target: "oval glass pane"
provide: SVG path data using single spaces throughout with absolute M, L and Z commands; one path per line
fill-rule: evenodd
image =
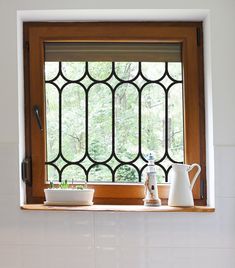
M 156 160 L 160 160 L 164 154 L 165 150 L 165 136 L 164 132 L 165 122 L 165 93 L 162 86 L 152 83 L 145 86 L 142 92 L 141 105 L 142 103 L 141 117 L 141 121 L 142 127 L 141 125 L 142 145 L 142 153 L 147 160 L 148 153 L 153 152 Z
M 62 96 L 62 152 L 64 157 L 69 161 L 73 162 L 78 161 L 82 158 L 85 153 L 85 94 L 84 90 L 80 85 L 74 84 L 69 84 L 63 89 Z
M 88 133 L 89 137 L 88 142 L 88 151 L 91 158 L 95 161 L 105 161 L 110 157 L 112 149 L 112 94 L 110 88 L 104 84 L 99 83 L 92 86 L 89 92 L 88 99 Z
M 59 182 L 59 176 L 58 172 L 56 168 L 50 165 L 46 165 L 47 173 L 47 181 L 50 182 L 50 181 L 55 182 Z
M 59 70 L 59 62 L 45 62 L 45 79 L 46 81 L 54 79 L 58 74 Z
M 143 76 L 148 80 L 153 81 L 158 80 L 164 75 L 165 71 L 165 63 L 163 62 L 142 62 L 141 64 L 141 68 Z
M 91 182 L 112 182 L 112 174 L 109 168 L 104 165 L 100 164 L 96 165 L 95 165 L 90 169 L 88 177 L 88 181 Z
M 136 168 L 130 165 L 123 165 L 119 167 L 118 167 L 115 174 L 115 182 L 123 182 L 128 183 L 139 182 L 139 176 L 137 171 Z
M 115 151 L 117 156 L 119 160 L 127 162 L 134 160 L 138 153 L 138 136 L 139 138 L 138 129 L 138 92 L 136 88 L 132 84 L 126 83 L 121 85 L 116 89 L 115 96 Z
M 84 171 L 80 166 L 74 165 L 68 165 L 63 171 L 62 176 L 62 180 L 67 180 L 70 184 L 73 180 L 73 182 L 85 182 L 86 178 L 85 172 Z
M 139 69 L 139 63 L 137 62 L 115 62 L 115 72 L 119 79 L 126 81 L 127 81 L 131 80 L 137 76 Z
M 170 157 L 174 160 L 179 162 L 184 160 L 184 156 L 183 127 L 183 105 L 182 101 L 183 97 L 182 88 L 182 84 L 176 84 L 170 88 L 168 99 L 168 104 L 169 102 L 168 109 L 168 150 Z
M 174 79 L 178 81 L 181 81 L 182 79 L 182 63 L 180 62 L 169 62 L 168 65 L 168 71 L 170 76 Z
M 112 63 L 110 62 L 89 62 L 88 64 L 88 68 L 90 76 L 94 79 L 98 81 L 102 81 L 108 78 L 110 75 L 112 71 Z
M 59 152 L 59 94 L 57 88 L 51 84 L 47 83 L 46 82 L 45 88 L 46 86 L 46 94 L 45 98 L 46 98 L 45 102 L 46 110 L 46 139 L 47 145 L 46 150 L 47 148 L 47 161 L 51 161 L 55 159 Z
M 85 71 L 85 62 L 62 62 L 62 72 L 66 79 L 73 81 L 78 80 L 84 75 Z
M 165 174 L 162 168 L 156 165 L 155 164 L 156 171 L 157 183 L 163 183 L 167 182 L 165 180 Z M 147 173 L 148 167 L 147 167 L 143 169 L 141 176 L 141 181 L 144 182 L 145 182 L 145 181 L 147 177 Z

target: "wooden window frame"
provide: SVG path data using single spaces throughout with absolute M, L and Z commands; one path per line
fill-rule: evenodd
M 108 22 L 81 22 L 71 23 L 67 22 L 61 23 L 55 22 L 49 23 L 27 22 L 23 26 L 24 34 L 24 69 L 25 91 L 25 157 L 32 160 L 31 171 L 31 179 L 26 187 L 27 203 L 42 203 L 44 199 L 43 189 L 48 186 L 44 183 L 45 173 L 45 158 L 46 154 L 45 149 L 46 136 L 39 129 L 33 113 L 33 106 L 37 104 L 42 112 L 41 118 L 43 127 L 45 124 L 44 87 L 44 42 L 147 42 L 151 43 L 156 42 L 180 42 L 182 45 L 182 51 L 184 106 L 184 130 L 185 164 L 197 163 L 201 165 L 202 170 L 200 176 L 195 185 L 193 191 L 195 204 L 200 205 L 206 205 L 206 162 L 205 139 L 205 122 L 203 76 L 203 55 L 202 22 Z M 143 184 L 122 184 L 88 183 L 89 187 L 95 188 L 95 192 L 94 203 L 99 204 L 143 204 L 144 192 L 144 188 Z M 169 191 L 169 185 L 163 184 L 159 184 L 159 194 L 164 204 L 166 204 Z

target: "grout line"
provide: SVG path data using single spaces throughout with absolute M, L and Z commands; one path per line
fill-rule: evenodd
M 108 247 L 106 246 L 100 246 L 100 248 L 107 248 L 120 249 L 120 248 L 124 249 L 126 248 L 135 249 L 137 248 L 145 250 L 146 249 L 156 248 L 157 249 L 200 249 L 219 250 L 234 250 L 235 248 L 235 247 L 211 247 L 205 246 L 207 247 L 201 246 L 157 246 L 159 245 L 153 246 L 125 246 L 121 245 L 119 246 Z M 28 247 L 32 248 L 32 246 L 35 247 L 41 247 L 52 248 L 50 247 L 57 248 L 66 248 L 71 247 L 69 248 L 85 249 L 90 249 L 93 247 L 91 246 L 84 246 L 64 244 L 63 245 L 53 244 L 42 244 L 22 243 L 13 243 L 7 242 L 9 243 L 0 244 L 0 248 L 5 247 L 13 247 L 11 246 L 20 247 Z
M 224 148 L 229 147 L 235 147 L 235 144 L 217 144 L 219 145 L 214 144 L 214 147 L 226 147 Z
M 221 195 L 217 195 L 216 194 L 215 199 L 218 198 L 231 199 L 235 199 L 235 196 L 225 196 Z M 215 208 L 217 207 L 216 205 Z M 216 203 L 216 200 L 215 201 Z
M 93 255 L 94 268 L 98 268 L 97 265 L 96 249 L 96 226 L 95 228 L 96 224 L 96 217 L 94 212 L 92 213 L 93 221 L 93 251 L 94 257 Z

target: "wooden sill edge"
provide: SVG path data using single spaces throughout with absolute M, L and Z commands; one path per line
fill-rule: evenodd
M 171 207 L 167 206 L 153 207 L 146 207 L 142 205 L 104 205 L 82 206 L 46 206 L 42 204 L 25 204 L 21 206 L 21 210 L 25 210 L 52 211 L 92 211 L 97 212 L 95 211 L 125 212 L 214 212 L 216 208 L 212 207 L 206 206 L 182 207 Z

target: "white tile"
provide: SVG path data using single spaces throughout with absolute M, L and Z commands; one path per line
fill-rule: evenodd
M 145 248 L 143 247 L 129 247 L 131 248 L 124 247 L 120 247 L 118 251 L 118 267 L 121 268 L 145 268 L 146 266 L 146 255 Z
M 143 213 L 116 213 L 105 212 L 103 213 L 95 213 L 95 245 L 101 247 L 118 247 L 116 246 L 134 247 L 143 246 L 145 242 L 145 238 L 144 221 L 145 221 Z
M 180 268 L 196 268 L 195 264 L 198 268 L 199 263 L 201 268 L 202 266 L 201 265 L 201 259 L 199 258 L 195 259 L 195 249 L 193 248 L 171 248 L 169 252 L 169 267 Z M 211 266 L 207 266 L 207 264 L 203 263 L 204 267 L 208 267 L 208 268 Z
M 66 247 L 65 251 L 64 252 L 67 265 L 63 267 L 76 268 L 81 267 L 90 268 L 94 268 L 95 266 L 95 254 L 94 247 Z
M 114 212 L 96 212 L 98 213 L 94 213 L 95 221 L 95 244 L 96 246 L 107 247 L 114 247 L 118 245 L 118 241 L 119 241 L 118 237 L 119 233 L 118 231 L 119 229 L 118 218 L 119 214 Z
M 192 245 L 193 233 L 192 234 L 193 226 L 193 222 L 191 214 L 179 213 L 147 213 L 146 216 L 145 227 L 146 237 L 145 235 L 146 241 L 146 246 L 151 247 L 159 247 L 186 246 L 184 245 L 190 246 Z
M 216 189 L 216 196 L 225 197 L 235 197 L 235 169 L 234 171 L 235 165 L 235 146 L 228 146 L 224 147 L 222 146 L 219 146 L 215 147 L 215 175 L 216 181 L 215 185 Z
M 153 248 L 147 248 L 146 251 L 146 267 L 149 268 L 163 267 L 164 268 L 170 267 L 170 257 L 169 259 L 170 253 L 170 249 L 168 248 L 162 248 L 157 247 Z M 173 268 L 172 265 L 171 268 Z
M 94 224 L 93 213 L 89 212 L 48 212 L 46 221 L 45 226 L 45 234 L 44 238 L 45 240 L 45 244 L 52 245 L 69 245 L 90 246 L 94 246 Z
M 234 256 L 235 251 L 231 249 L 210 249 L 206 248 L 202 249 L 198 248 L 171 248 L 169 254 L 169 267 L 180 268 L 199 268 L 197 267 L 206 268 L 220 268 L 222 267 L 231 268 L 235 267 L 234 265 L 235 261 L 235 254 Z
M 6 84 L 5 89 L 1 89 L 4 87 L 1 87 L 0 94 L 0 118 L 1 126 L 0 137 L 0 141 L 1 143 L 6 142 L 6 143 L 17 142 L 18 138 L 18 113 L 17 106 L 18 108 L 17 99 L 17 83 L 13 83 L 11 82 L 15 80 L 15 78 L 13 78 L 11 74 L 9 75 L 5 75 L 4 82 L 3 80 L 2 82 L 2 78 L 4 75 L 1 75 L 1 84 L 2 86 L 5 82 Z M 4 66 L 9 65 L 9 61 L 7 65 L 5 62 Z M 7 87 L 10 90 L 6 90 Z M 2 56 L 1 59 L 2 61 Z
M 216 205 L 217 215 L 216 224 L 218 225 L 218 229 L 219 247 L 230 248 L 235 248 L 235 198 L 217 198 L 216 201 Z
M 224 248 L 235 248 L 235 198 L 216 198 L 216 212 L 212 213 L 161 213 L 163 214 L 155 213 L 148 213 L 146 216 L 145 226 L 146 237 L 146 247 L 181 247 Z
M 96 267 L 99 268 L 119 267 L 122 268 L 128 267 L 153 268 L 157 267 L 172 268 L 196 268 L 199 266 L 202 268 L 219 268 L 223 267 L 230 268 L 234 268 L 235 258 L 235 249 L 230 249 L 186 248 L 161 248 L 157 247 L 153 248 L 132 248 L 123 248 L 119 249 L 115 248 L 99 248 L 96 252 L 97 256 L 96 257 Z M 117 259 L 117 250 L 119 258 Z
M 0 195 L 14 195 L 19 194 L 19 181 L 18 160 L 18 148 L 16 143 L 8 143 L 4 144 L 0 143 L 0 185 L 1 183 L 0 191 Z
M 17 246 L 10 245 L 8 246 L 0 246 L 0 267 L 3 268 L 21 268 L 20 265 L 20 254 L 19 247 Z
M 17 244 L 19 241 L 19 219 L 20 207 L 18 203 L 18 197 L 14 196 L 0 195 L 0 245 L 3 244 Z
M 216 268 L 226 267 L 227 268 L 234 268 L 235 266 L 235 250 L 233 249 L 218 249 L 214 250 L 208 250 L 209 253 L 210 251 L 211 259 L 210 257 L 211 263 L 211 267 Z M 205 252 L 204 254 L 204 258 L 207 259 Z
M 42 267 L 52 268 L 57 267 L 55 268 L 60 268 L 69 267 L 70 255 L 68 257 L 67 254 L 66 247 L 50 246 L 44 246 L 43 251 L 43 265 Z
M 45 234 L 46 214 L 45 212 L 41 211 L 30 211 L 22 210 L 20 214 L 19 227 L 19 231 L 20 243 L 26 245 L 28 244 L 33 245 L 37 245 L 44 244 L 45 242 L 45 238 L 44 240 Z
M 220 235 L 218 223 L 219 219 L 218 213 L 217 212 L 215 213 L 206 213 L 199 215 L 192 215 L 193 220 L 193 224 L 192 233 L 189 235 L 192 237 L 192 241 L 191 246 L 194 247 L 203 247 L 201 248 L 210 247 L 219 247 L 220 245 Z
M 204 266 L 207 267 L 219 268 L 223 267 L 230 268 L 234 268 L 235 266 L 235 250 L 233 249 L 207 249 L 205 250 L 197 249 L 194 251 L 195 267 L 196 268 L 197 268 L 196 261 L 197 257 L 199 256 L 200 262 L 208 266 Z
M 145 242 L 145 217 L 144 213 L 137 213 L 131 212 L 133 213 L 119 213 L 118 222 L 119 226 L 118 233 L 118 241 L 119 246 L 132 247 L 140 247 L 144 246 Z
M 216 211 L 213 213 L 193 213 L 177 214 L 177 217 L 181 217 L 180 221 L 177 222 L 175 218 L 171 222 L 175 224 L 176 233 L 172 237 L 172 246 L 181 247 L 187 247 L 218 248 L 222 248 L 235 247 L 235 212 L 235 198 L 216 198 Z M 179 228 L 178 223 L 182 226 Z M 180 228 L 181 232 L 178 232 Z
M 43 263 L 43 267 L 50 268 L 63 268 L 67 267 L 72 268 L 84 267 L 89 268 L 94 268 L 95 266 L 94 248 L 92 247 L 85 247 L 63 246 L 59 247 L 57 246 L 46 246 L 43 251 L 44 255 Z
M 235 212 L 234 214 L 235 208 L 235 198 L 216 198 L 216 211 L 213 213 L 199 213 L 199 216 L 196 212 L 192 217 L 193 221 L 193 236 L 192 247 L 199 247 L 206 248 L 204 247 L 217 248 L 231 248 L 231 247 L 235 248 Z
M 193 216 L 195 215 L 189 214 L 176 214 L 170 221 L 170 227 L 168 231 L 170 234 L 170 241 L 171 247 L 174 247 L 193 246 L 194 233 L 193 232 L 193 226 L 195 225 L 193 221 Z
M 20 249 L 20 262 L 21 268 L 42 268 L 44 263 L 43 261 L 44 257 L 44 246 L 32 245 L 27 245 L 29 246 L 22 245 Z
M 158 246 L 166 247 L 171 245 L 171 238 L 172 228 L 173 228 L 171 224 L 172 216 L 175 217 L 171 214 L 167 213 L 162 214 L 156 213 L 146 213 L 145 218 L 145 245 L 149 247 L 153 247 Z
M 95 251 L 95 262 L 96 268 L 108 268 L 112 267 L 113 268 L 118 268 L 118 249 L 113 247 L 97 247 Z

